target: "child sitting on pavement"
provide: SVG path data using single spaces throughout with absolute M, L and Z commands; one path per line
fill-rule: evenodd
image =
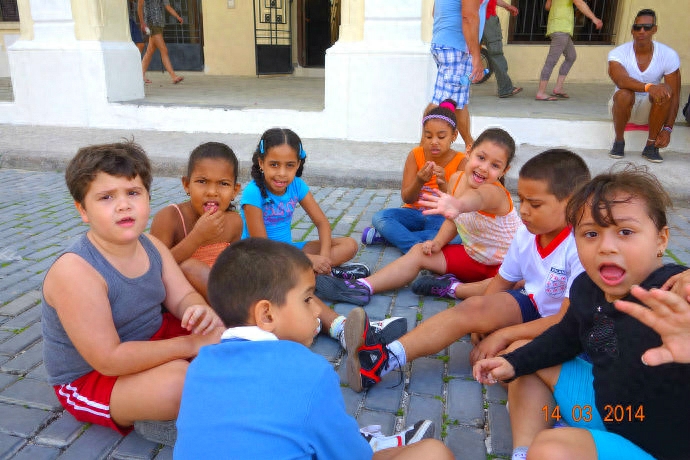
M 328 361 L 308 349 L 319 328 L 319 308 L 314 301 L 314 274 L 311 262 L 303 252 L 291 245 L 262 238 L 248 238 L 232 245 L 220 255 L 211 271 L 209 282 L 209 297 L 215 310 L 229 328 L 222 335 L 221 343 L 202 349 L 187 373 L 177 426 L 178 432 L 174 453 L 176 459 L 220 458 L 285 459 L 305 458 L 329 460 L 344 459 L 453 459 L 452 453 L 437 439 L 423 439 L 433 436 L 433 425 L 428 421 L 421 421 L 403 432 L 389 437 L 360 434 L 355 419 L 347 414 L 337 375 Z
M 363 229 L 361 241 L 365 244 L 381 244 L 387 242 L 395 246 L 404 253 L 408 252 L 413 245 L 433 238 L 445 220 L 441 215 L 425 215 L 421 212 L 426 208 L 420 204 L 421 193 L 436 190 L 448 193 L 448 182 L 454 173 L 462 170 L 465 162 L 465 155 L 450 148 L 457 137 L 457 123 L 455 114 L 456 104 L 452 99 L 446 99 L 424 116 L 422 123 L 423 133 L 421 144 L 409 153 L 404 166 L 401 189 L 401 195 L 404 205 L 398 208 L 383 209 L 375 214 L 372 219 L 372 226 Z M 459 236 L 453 242 L 460 243 Z
M 145 152 L 136 144 L 128 142 L 83 147 L 67 165 L 66 182 L 82 220 L 89 225 L 89 230 L 58 258 L 47 272 L 43 285 L 41 322 L 44 341 L 44 362 L 50 382 L 62 406 L 79 421 L 100 424 L 126 435 L 137 420 L 170 420 L 177 416 L 188 360 L 196 355 L 201 346 L 219 341 L 222 323 L 219 318 L 188 282 L 167 247 L 154 237 L 144 235 L 150 212 L 151 167 Z
M 160 210 L 153 218 L 150 233 L 162 241 L 170 250 L 191 284 L 206 298 L 207 293 L 208 273 L 218 255 L 231 243 L 240 239 L 242 232 L 242 219 L 234 209 L 233 200 L 240 190 L 240 185 L 237 181 L 238 161 L 233 151 L 225 144 L 217 142 L 207 142 L 196 147 L 190 155 L 186 175 L 182 177 L 182 184 L 190 200 L 177 204 L 172 204 Z
M 529 459 L 575 458 L 580 459 L 687 459 L 690 448 L 686 417 L 690 412 L 690 364 L 671 363 L 653 367 L 646 366 L 642 359 L 646 351 L 662 345 L 662 337 L 650 327 L 617 309 L 639 299 L 653 303 L 646 290 L 661 287 L 668 279 L 687 268 L 676 264 L 664 265 L 662 259 L 669 237 L 666 210 L 672 201 L 657 179 L 645 169 L 630 165 L 625 169 L 601 174 L 575 193 L 568 205 L 567 220 L 573 226 L 579 257 L 586 271 L 575 280 L 571 289 L 571 305 L 561 321 L 527 344 L 507 354 L 477 362 L 473 370 L 474 377 L 483 384 L 519 378 L 509 384 L 509 395 L 513 445 L 529 451 Z M 545 429 L 562 417 L 569 427 L 552 430 Z M 584 352 L 591 363 L 577 356 Z
M 494 277 L 520 224 L 520 219 L 514 208 L 510 194 L 501 183 L 501 179 L 508 171 L 515 152 L 515 140 L 505 131 L 498 128 L 489 128 L 478 137 L 469 153 L 464 171 L 460 173 L 451 188 L 455 197 L 459 200 L 462 212 L 453 216 L 447 216 L 436 236 L 431 240 L 416 244 L 409 252 L 369 277 L 353 280 L 343 280 L 321 276 L 317 276 L 317 295 L 326 299 L 362 305 L 366 305 L 374 293 L 401 287 L 413 280 L 423 268 L 440 274 L 451 273 L 468 283 Z M 440 196 L 425 194 L 426 199 L 419 203 L 424 206 L 435 207 L 438 200 L 445 202 L 456 198 L 441 192 Z M 458 233 L 462 239 L 462 244 L 448 244 Z M 428 209 L 424 214 L 432 214 L 434 210 Z
M 520 227 L 497 274 L 490 282 L 483 295 L 471 297 L 462 302 L 427 319 L 407 334 L 385 347 L 369 339 L 366 327 L 366 315 L 362 309 L 351 311 L 346 323 L 346 335 L 348 342 L 348 380 L 352 388 L 365 389 L 380 381 L 383 375 L 419 357 L 437 353 L 465 335 L 474 332 L 490 335 L 480 342 L 471 353 L 472 360 L 495 355 L 516 340 L 535 337 L 557 321 L 568 307 L 568 290 L 575 277 L 583 271 L 576 251 L 574 239 L 565 218 L 565 211 L 571 192 L 590 179 L 590 174 L 586 164 L 578 155 L 566 150 L 555 149 L 540 153 L 526 162 L 521 169 L 518 180 L 518 195 L 520 199 L 520 215 L 525 225 Z M 446 209 L 444 203 L 439 202 L 439 212 L 450 214 L 459 212 L 459 207 Z M 525 287 L 521 290 L 511 290 L 522 279 Z

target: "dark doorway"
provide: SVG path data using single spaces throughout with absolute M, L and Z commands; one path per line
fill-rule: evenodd
M 298 34 L 299 49 L 298 60 L 302 67 L 324 67 L 326 50 L 337 40 L 337 34 L 340 21 L 340 0 L 299 0 L 298 5 L 298 23 L 299 27 Z
M 166 22 L 163 33 L 163 37 L 167 47 L 172 65 L 175 70 L 202 71 L 204 67 L 203 52 L 203 34 L 201 4 L 201 0 L 169 0 L 171 5 L 184 20 L 181 24 L 166 12 Z M 164 70 L 159 51 L 156 50 L 150 63 L 149 70 Z M 133 5 L 136 9 L 136 1 Z
M 255 45 L 256 71 L 257 75 L 276 74 L 285 74 L 293 72 L 292 53 L 291 0 L 254 0 Z

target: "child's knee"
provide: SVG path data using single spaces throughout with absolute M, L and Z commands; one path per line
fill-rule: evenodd
M 567 444 L 563 443 L 561 439 L 561 433 L 557 430 L 564 430 L 559 428 L 560 429 L 547 429 L 539 432 L 530 446 L 527 455 L 527 460 L 549 459 L 550 460 L 561 460 L 570 459 L 569 453 L 567 448 Z
M 175 413 L 179 409 L 179 405 L 181 400 L 182 391 L 189 362 L 180 359 L 166 363 L 161 366 L 166 368 L 159 374 L 155 384 L 161 400 L 169 403 L 171 409 L 175 409 Z

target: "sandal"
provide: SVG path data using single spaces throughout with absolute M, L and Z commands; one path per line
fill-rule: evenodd
M 506 98 L 511 97 L 521 92 L 523 88 L 521 87 L 513 87 L 510 93 L 504 94 L 497 96 L 500 98 Z
M 555 91 L 551 93 L 552 95 L 553 96 L 562 99 L 569 99 L 569 95 L 567 93 L 559 92 L 555 92 Z
M 546 98 L 535 98 L 536 101 L 540 101 L 549 102 L 558 101 L 559 99 L 558 97 L 550 96 Z

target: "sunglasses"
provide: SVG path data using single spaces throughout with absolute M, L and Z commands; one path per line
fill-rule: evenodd
M 650 31 L 655 25 L 656 24 L 635 24 L 631 26 L 634 31 L 639 31 L 643 29 L 646 31 Z

